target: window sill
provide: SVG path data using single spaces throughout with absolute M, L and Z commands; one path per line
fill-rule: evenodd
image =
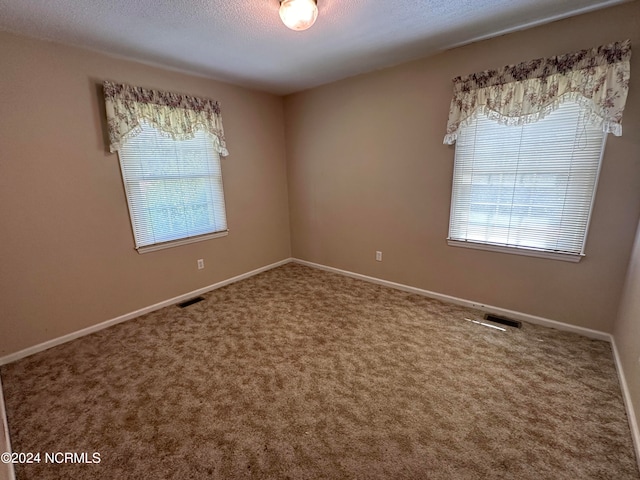
M 448 246 L 469 248 L 488 251 L 511 254 L 535 257 L 577 263 L 584 257 L 584 254 L 574 254 L 554 252 L 498 245 L 480 243 L 476 242 L 447 239 Z
M 211 233 L 183 239 L 160 243 L 136 248 L 139 254 L 142 254 L 160 250 L 193 243 L 216 238 L 223 237 L 228 235 L 228 230 Z

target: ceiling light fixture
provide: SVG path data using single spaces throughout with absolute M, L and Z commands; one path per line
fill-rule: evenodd
M 289 28 L 295 31 L 302 31 L 311 27 L 316 20 L 318 14 L 317 1 L 315 0 L 280 0 L 279 14 L 284 24 Z

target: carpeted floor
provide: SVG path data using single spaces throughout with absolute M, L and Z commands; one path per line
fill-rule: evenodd
M 205 295 L 206 300 L 184 309 L 169 307 L 5 366 L 1 370 L 14 452 L 71 452 L 100 453 L 100 463 L 33 464 L 16 466 L 18 479 L 320 479 L 507 479 L 528 480 L 639 479 L 623 402 L 609 344 L 572 334 L 527 324 L 520 330 L 497 331 L 463 320 L 481 316 L 474 311 L 294 264 L 289 264 Z

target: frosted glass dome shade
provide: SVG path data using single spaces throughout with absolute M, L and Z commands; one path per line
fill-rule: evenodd
M 316 20 L 318 13 L 317 5 L 315 0 L 282 0 L 280 5 L 279 14 L 284 24 L 289 28 L 296 31 L 300 31 L 305 30 L 312 26 Z

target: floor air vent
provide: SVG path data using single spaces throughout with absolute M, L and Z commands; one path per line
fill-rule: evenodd
M 196 303 L 200 302 L 205 299 L 204 298 L 200 296 L 199 297 L 195 297 L 193 298 L 177 304 L 179 308 L 184 308 Z
M 492 322 L 497 323 L 516 328 L 521 328 L 521 322 L 519 321 L 510 319 L 505 317 L 501 317 L 496 315 L 486 313 L 484 316 L 484 319 Z

